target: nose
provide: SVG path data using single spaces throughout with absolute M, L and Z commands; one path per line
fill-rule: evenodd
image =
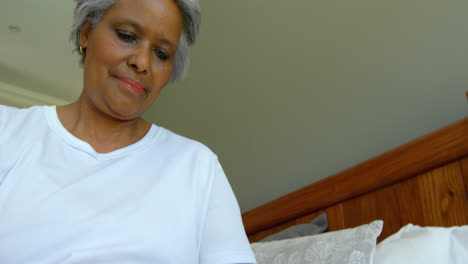
M 147 73 L 149 70 L 151 57 L 151 53 L 150 49 L 145 48 L 145 47 L 146 46 L 142 45 L 136 48 L 135 48 L 134 52 L 129 56 L 128 61 L 128 65 L 136 71 L 140 73 Z

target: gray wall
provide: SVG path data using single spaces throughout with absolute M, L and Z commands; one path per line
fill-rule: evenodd
M 468 89 L 467 71 L 468 55 L 468 1 L 399 0 L 389 1 L 362 0 L 284 1 L 275 0 L 251 1 L 205 1 L 201 38 L 194 50 L 191 76 L 183 83 L 167 89 L 150 112 L 159 123 L 180 133 L 200 140 L 210 146 L 219 156 L 244 211 L 344 169 L 466 116 L 467 106 L 464 94 Z

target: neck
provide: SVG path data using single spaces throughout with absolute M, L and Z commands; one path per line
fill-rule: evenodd
M 145 136 L 151 125 L 139 117 L 131 120 L 119 120 L 109 116 L 101 112 L 97 109 L 88 106 L 84 101 L 80 99 L 74 103 L 69 105 L 57 107 L 57 113 L 60 121 L 67 130 L 76 137 L 88 143 L 94 148 L 96 152 L 103 153 L 107 153 L 135 143 Z

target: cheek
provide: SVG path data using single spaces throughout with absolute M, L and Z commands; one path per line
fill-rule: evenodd
M 104 66 L 110 65 L 114 65 L 119 62 L 119 61 L 122 56 L 123 51 L 118 43 L 117 43 L 108 37 L 107 39 L 103 38 L 96 47 L 95 53 L 96 59 L 99 65 Z
M 157 63 L 157 62 L 153 65 L 152 70 L 153 82 L 158 83 L 158 86 L 165 85 L 170 78 L 172 71 L 173 67 L 173 63 Z
M 94 97 L 98 97 L 99 93 L 101 93 L 102 87 L 105 87 L 107 81 L 112 74 L 112 67 L 118 64 L 119 58 L 123 52 L 114 40 L 113 42 L 111 37 L 105 34 L 102 34 L 94 38 L 89 44 L 88 52 L 85 59 L 84 71 L 85 85 L 84 89 Z
M 151 105 L 155 101 L 167 83 L 170 78 L 172 72 L 172 68 L 173 67 L 169 68 L 166 66 L 155 66 L 154 68 L 153 66 L 152 77 L 153 75 L 152 82 L 153 91 L 149 94 L 147 102 Z

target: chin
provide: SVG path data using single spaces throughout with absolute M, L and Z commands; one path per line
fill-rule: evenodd
M 144 111 L 136 107 L 123 107 L 120 105 L 117 107 L 112 107 L 112 105 L 111 104 L 108 108 L 108 115 L 113 118 L 116 119 L 124 121 L 128 121 L 132 120 L 137 119 L 142 115 Z

